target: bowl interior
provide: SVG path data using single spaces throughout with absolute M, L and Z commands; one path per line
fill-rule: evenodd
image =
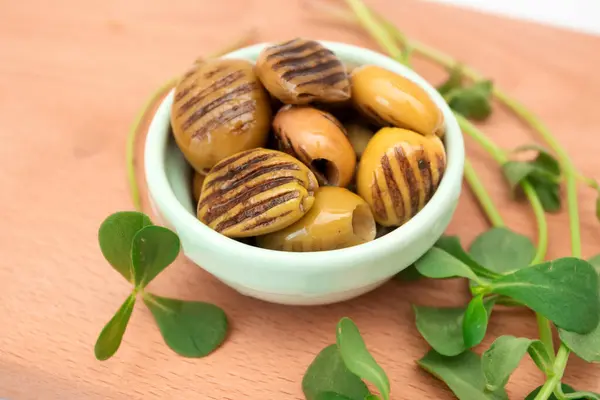
M 420 231 L 419 224 L 432 224 L 432 219 L 425 216 L 433 209 L 442 205 L 444 197 L 450 195 L 452 185 L 461 185 L 464 154 L 462 135 L 453 114 L 442 97 L 426 80 L 410 69 L 383 55 L 370 50 L 351 45 L 325 41 L 319 41 L 334 52 L 339 58 L 346 62 L 358 65 L 367 64 L 375 64 L 400 74 L 412 80 L 424 88 L 443 112 L 446 124 L 446 133 L 444 140 L 447 156 L 447 168 L 437 190 L 424 208 L 405 224 L 382 237 L 370 242 L 349 248 L 315 253 L 335 253 L 356 251 L 361 248 L 383 245 L 393 246 L 393 240 L 400 240 L 400 235 L 407 235 L 416 234 Z M 164 150 L 164 172 L 169 188 L 179 204 L 171 206 L 182 208 L 188 215 L 184 217 L 178 211 L 177 214 L 186 220 L 189 227 L 194 224 L 199 226 L 192 229 L 202 231 L 204 235 L 215 235 L 220 237 L 220 242 L 226 241 L 235 246 L 249 247 L 257 251 L 268 252 L 287 253 L 278 251 L 255 248 L 225 237 L 211 230 L 200 223 L 196 218 L 196 212 L 192 194 L 192 169 L 186 161 L 170 133 L 170 126 L 163 126 L 162 146 Z M 227 58 L 240 58 L 255 61 L 261 50 L 269 44 L 264 43 L 237 50 L 222 57 Z M 173 99 L 173 90 L 162 103 L 163 110 L 170 110 Z M 311 253 L 292 253 L 296 256 L 304 256 Z M 147 169 L 146 174 L 153 173 Z M 154 146 L 151 142 L 146 146 Z M 165 135 L 168 130 L 169 134 Z

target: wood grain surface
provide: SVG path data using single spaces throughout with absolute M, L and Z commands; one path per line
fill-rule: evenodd
M 151 285 L 156 294 L 215 302 L 226 310 L 232 321 L 231 336 L 217 352 L 205 359 L 184 359 L 171 352 L 163 342 L 147 308 L 137 305 L 121 348 L 113 360 L 97 362 L 92 354 L 95 338 L 128 293 L 128 284 L 104 262 L 97 244 L 97 230 L 102 220 L 114 211 L 132 208 L 127 189 L 124 155 L 126 131 L 146 97 L 165 80 L 180 73 L 192 60 L 237 38 L 244 29 L 257 28 L 259 40 L 285 40 L 297 35 L 374 46 L 362 33 L 342 25 L 327 25 L 298 0 L 145 0 L 56 0 L 0 0 L 0 286 L 0 397 L 15 400 L 42 399 L 182 399 L 277 400 L 302 399 L 300 384 L 303 373 L 318 351 L 335 340 L 334 329 L 338 318 L 348 316 L 356 320 L 373 354 L 391 376 L 393 399 L 450 399 L 453 395 L 439 382 L 417 368 L 415 361 L 429 349 L 415 329 L 410 303 L 447 305 L 464 303 L 466 287 L 463 281 L 402 283 L 394 281 L 358 299 L 331 306 L 304 308 L 273 305 L 243 297 L 181 258 Z M 599 178 L 600 38 L 420 2 L 380 1 L 370 3 L 416 38 L 436 46 L 477 67 L 544 118 L 585 174 Z M 467 139 L 468 152 L 511 227 L 522 233 L 535 235 L 534 220 L 526 204 L 513 203 L 493 162 Z M 530 312 L 497 312 L 493 316 L 489 333 L 480 350 L 500 334 L 537 336 L 535 320 Z M 531 133 L 499 107 L 484 128 L 498 143 L 509 148 L 532 140 Z M 460 235 L 466 245 L 487 226 L 469 191 L 465 190 L 449 232 Z M 593 219 L 594 194 L 586 188 L 580 188 L 584 256 L 600 252 L 600 225 Z M 572 356 L 564 381 L 583 390 L 600 391 L 600 369 Z M 521 399 L 543 380 L 531 361 L 527 359 L 508 383 L 510 399 Z M 550 217 L 550 257 L 569 255 L 567 220 L 564 212 Z M 442 79 L 441 70 L 419 61 L 416 68 L 435 83 Z

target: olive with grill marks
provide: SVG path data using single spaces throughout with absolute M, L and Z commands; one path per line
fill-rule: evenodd
M 424 207 L 437 189 L 446 167 L 446 155 L 442 141 L 435 135 L 424 136 L 409 130 L 398 128 L 382 128 L 376 133 L 367 146 L 358 166 L 357 179 L 357 192 L 371 207 L 376 221 L 383 226 L 399 226 L 405 223 Z
M 340 122 L 329 113 L 312 107 L 287 105 L 280 109 L 273 121 L 273 128 L 280 150 L 292 155 L 308 166 L 317 177 L 321 185 L 339 186 L 346 187 L 351 181 L 355 172 L 356 160 L 356 155 L 351 144 L 346 136 L 344 128 Z
M 331 103 L 349 100 L 351 92 L 349 78 L 345 66 L 332 51 L 316 41 L 297 38 L 296 39 L 267 47 L 259 54 L 256 64 L 257 73 L 261 81 L 267 90 L 285 104 L 307 104 L 313 102 Z
M 194 172 L 193 176 L 192 189 L 193 197 L 196 202 L 198 202 L 202 188 L 203 183 L 205 179 L 205 175 L 199 173 L 195 171 Z
M 258 148 L 235 154 L 221 161 L 214 166 L 206 177 L 197 207 L 197 216 L 202 222 L 223 235 L 234 238 L 262 235 L 285 228 L 300 219 L 313 205 L 315 192 L 319 185 L 313 173 L 300 161 L 285 153 L 275 150 Z
M 206 173 L 211 167 L 224 158 L 241 151 L 264 146 L 267 140 L 272 115 L 269 96 L 254 73 L 254 67 L 250 61 L 236 59 L 209 59 L 195 64 L 180 80 L 176 86 L 171 111 L 171 124 L 176 143 L 188 161 L 197 172 Z
M 435 135 L 443 137 L 445 129 L 444 120 L 442 112 L 424 89 L 406 77 L 381 67 L 373 65 L 363 65 L 353 70 L 351 75 L 352 89 L 352 101 L 356 109 L 360 110 L 363 114 L 381 126 L 393 126 L 412 130 L 424 135 Z

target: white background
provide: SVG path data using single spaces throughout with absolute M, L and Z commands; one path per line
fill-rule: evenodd
M 481 11 L 510 16 L 522 19 L 534 21 L 566 28 L 582 32 L 600 35 L 600 0 L 428 0 L 432 1 L 471 8 Z

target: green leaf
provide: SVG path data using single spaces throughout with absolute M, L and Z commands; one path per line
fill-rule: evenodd
M 509 335 L 498 337 L 489 348 L 482 354 L 482 365 L 486 383 L 486 389 L 493 392 L 505 386 L 510 376 L 516 369 L 528 350 L 533 341 L 527 338 L 519 338 Z
M 460 88 L 463 86 L 463 82 L 464 76 L 461 65 L 457 65 L 448 71 L 449 74 L 447 80 L 437 87 L 438 92 L 444 96 L 449 92 L 454 89 Z
M 546 212 L 552 213 L 560 211 L 561 207 L 561 201 L 560 186 L 556 183 L 546 181 L 542 179 L 537 178 L 534 176 L 530 176 L 529 181 L 533 187 L 543 207 Z
M 343 395 L 337 393 L 331 392 L 323 392 L 318 394 L 315 398 L 317 400 L 352 400 L 352 399 Z M 366 400 L 369 397 L 365 397 Z
M 98 360 L 106 360 L 113 356 L 119 348 L 134 307 L 136 298 L 135 294 L 132 293 L 125 301 L 109 322 L 105 325 L 98 338 L 94 348 L 95 356 Z
M 554 322 L 557 326 L 566 330 L 579 333 L 588 333 L 598 325 L 600 311 L 598 289 L 598 278 L 595 270 L 588 262 L 577 258 L 568 257 L 540 264 L 516 271 L 497 280 L 492 283 L 492 292 L 511 297 L 520 302 Z
M 160 226 L 151 225 L 143 228 L 135 234 L 131 251 L 131 255 L 135 273 L 135 284 L 139 287 L 144 287 L 176 259 L 180 249 L 180 242 L 178 237 L 175 233 L 168 229 Z
M 558 330 L 560 338 L 571 351 L 587 362 L 600 362 L 600 324 L 598 324 L 594 330 L 586 334 L 581 334 L 560 329 Z M 600 273 L 600 255 L 597 255 L 589 259 L 589 263 L 595 268 L 597 273 Z
M 463 319 L 466 308 L 440 308 L 420 306 L 413 305 L 415 316 L 417 329 L 430 346 L 440 354 L 446 356 L 455 356 L 467 349 L 463 336 Z M 484 304 L 489 320 L 494 304 L 492 299 L 488 298 L 484 300 Z
M 224 340 L 227 334 L 228 324 L 226 315 L 222 309 L 212 304 L 193 301 L 184 301 L 157 296 L 146 292 L 144 296 L 144 301 L 152 313 L 166 343 L 176 353 L 186 357 L 203 357 L 214 351 Z
M 443 356 L 432 350 L 428 354 L 418 361 L 419 366 L 437 378 L 443 381 L 460 400 L 509 400 L 504 388 L 494 392 L 485 391 L 485 378 L 483 374 L 481 358 L 477 355 L 469 350 L 459 355 L 452 357 Z
M 504 273 L 526 267 L 532 262 L 536 254 L 536 250 L 535 246 L 528 237 L 514 232 L 504 227 L 493 228 L 479 235 L 473 242 L 470 247 L 469 251 L 472 257 L 480 264 L 493 271 L 500 273 Z
M 533 340 L 528 349 L 528 353 L 534 362 L 541 371 L 546 372 L 551 371 L 553 363 L 551 357 L 546 348 L 542 342 L 538 340 Z
M 479 280 L 469 266 L 440 248 L 433 247 L 428 251 L 419 259 L 415 263 L 416 267 L 420 274 L 430 278 L 442 278 L 463 277 L 477 281 Z
M 462 115 L 466 118 L 478 120 L 485 120 L 491 113 L 492 109 L 490 99 L 493 85 L 490 80 L 476 82 L 469 87 L 455 88 L 447 92 L 444 96 L 450 107 L 456 112 Z
M 302 380 L 302 389 L 305 396 L 306 400 L 323 400 L 318 396 L 325 396 L 325 393 L 334 393 L 340 396 L 344 396 L 351 400 L 362 400 L 371 393 L 363 381 L 346 367 L 336 344 L 327 347 L 320 352 L 309 366 Z
M 357 327 L 351 319 L 344 317 L 338 322 L 337 329 L 337 344 L 342 358 L 347 368 L 353 373 L 359 377 L 372 383 L 378 388 L 384 400 L 389 400 L 390 384 L 387 376 L 385 372 L 368 351 L 360 333 Z
M 111 215 L 104 220 L 99 229 L 98 236 L 101 251 L 106 260 L 128 281 L 133 282 L 133 268 L 131 260 L 131 251 L 133 239 L 136 233 L 144 227 L 152 224 L 149 218 L 144 213 L 125 211 L 127 212 L 118 212 Z
M 479 344 L 485 336 L 488 322 L 488 314 L 483 302 L 483 295 L 481 294 L 472 299 L 469 303 L 465 312 L 462 326 L 464 342 L 466 347 L 470 348 Z
M 525 400 L 534 400 L 537 395 L 540 391 L 542 387 L 543 386 L 540 386 L 537 388 L 526 397 Z M 566 384 L 563 383 L 561 384 L 563 393 L 567 394 L 568 393 L 574 393 L 575 391 L 572 387 Z M 558 400 L 554 394 L 553 394 L 547 399 L 550 400 Z
M 470 267 L 475 274 L 480 276 L 494 279 L 500 276 L 500 275 L 494 273 L 479 263 L 470 255 L 464 250 L 460 242 L 460 239 L 456 236 L 448 236 L 444 235 L 435 243 L 434 247 L 440 248 Z

